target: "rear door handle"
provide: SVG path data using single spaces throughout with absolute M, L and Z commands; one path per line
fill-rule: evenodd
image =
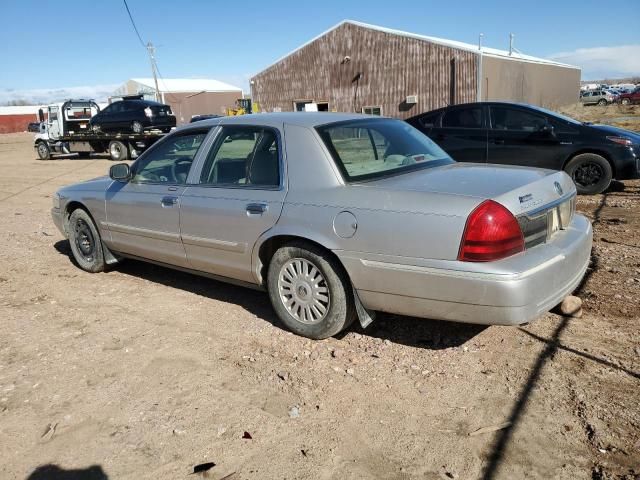
M 268 207 L 267 204 L 263 203 L 251 203 L 246 205 L 246 210 L 248 215 L 261 215 L 266 212 Z
M 161 202 L 161 206 L 164 207 L 172 207 L 178 203 L 178 197 L 172 196 L 166 196 L 162 198 Z
M 500 138 L 497 138 L 493 140 L 494 144 L 501 145 L 505 144 L 505 140 Z

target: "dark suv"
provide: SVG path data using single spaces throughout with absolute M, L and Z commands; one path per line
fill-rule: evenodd
M 143 133 L 144 130 L 157 129 L 167 132 L 176 126 L 176 119 L 171 110 L 170 106 L 153 101 L 138 99 L 124 99 L 111 104 L 90 119 L 90 128 L 95 132 L 101 131 L 106 132 L 124 132 Z
M 530 105 L 501 102 L 480 102 L 450 106 L 410 118 L 406 121 L 431 138 L 456 161 L 516 165 L 566 171 L 572 177 L 579 193 L 584 194 L 600 193 L 607 189 L 612 179 L 622 180 L 636 178 L 640 175 L 640 134 L 607 125 L 595 125 L 581 122 L 548 110 Z

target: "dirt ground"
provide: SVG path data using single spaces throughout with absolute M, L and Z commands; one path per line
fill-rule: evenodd
M 586 282 L 577 294 L 586 301 L 583 318 L 565 318 L 550 312 L 526 327 L 482 327 L 383 315 L 368 330 L 352 329 L 341 337 L 315 342 L 291 335 L 278 324 L 265 294 L 129 260 L 106 274 L 87 274 L 72 264 L 68 245 L 50 221 L 51 195 L 59 186 L 105 174 L 111 163 L 104 159 L 37 160 L 28 134 L 0 135 L 0 454 L 0 479 L 185 479 L 197 464 L 215 462 L 207 476 L 218 480 L 271 479 L 631 479 L 640 479 L 640 234 L 640 181 L 630 181 L 606 194 L 578 199 L 579 209 L 593 219 L 595 230 L 594 260 Z

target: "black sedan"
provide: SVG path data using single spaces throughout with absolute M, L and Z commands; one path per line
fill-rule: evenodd
M 624 180 L 640 177 L 640 134 L 610 126 L 584 123 L 548 110 L 530 105 L 499 102 L 480 102 L 446 107 L 409 118 L 407 122 L 426 134 L 457 161 L 517 165 L 566 171 L 573 179 L 580 194 L 596 194 L 606 190 L 612 179 Z
M 124 97 L 123 100 L 112 103 L 90 119 L 90 127 L 95 132 L 129 132 L 137 134 L 143 133 L 144 130 L 157 129 L 167 132 L 176 126 L 176 119 L 171 110 L 170 106 L 153 101 Z

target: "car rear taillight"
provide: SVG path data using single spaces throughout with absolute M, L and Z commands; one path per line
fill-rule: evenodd
M 144 110 L 145 115 L 150 118 L 153 116 L 153 112 L 151 108 L 150 107 L 146 107 Z
M 468 217 L 459 250 L 458 260 L 472 262 L 484 262 L 498 260 L 523 251 L 525 246 L 522 231 L 516 219 L 510 211 L 500 204 L 491 200 L 487 200 L 474 209 Z

